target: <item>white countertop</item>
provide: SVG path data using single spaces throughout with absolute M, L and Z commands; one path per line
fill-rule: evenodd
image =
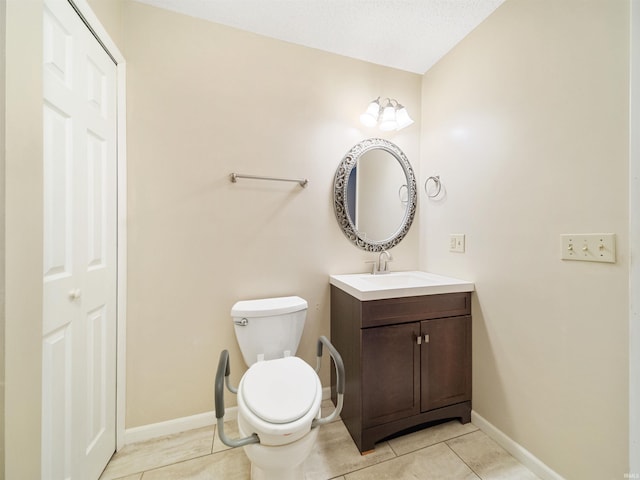
M 335 286 L 362 301 L 439 294 L 466 292 L 474 291 L 474 283 L 468 281 L 420 271 L 400 271 L 374 275 L 369 273 L 330 275 L 330 284 Z

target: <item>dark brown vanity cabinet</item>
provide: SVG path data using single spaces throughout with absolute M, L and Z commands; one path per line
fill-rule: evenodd
M 464 423 L 470 422 L 471 400 L 471 321 L 470 292 L 465 292 L 379 300 L 361 301 L 332 285 L 331 290 L 331 341 L 341 354 L 345 365 L 346 389 L 341 417 L 361 452 L 372 450 L 375 443 L 388 436 L 406 429 L 433 421 L 450 418 L 458 418 Z

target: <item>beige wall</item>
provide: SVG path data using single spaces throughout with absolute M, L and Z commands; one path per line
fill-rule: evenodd
M 629 2 L 625 0 L 509 0 L 423 77 L 422 171 L 425 175 L 440 174 L 448 195 L 442 202 L 422 202 L 420 247 L 422 268 L 475 281 L 473 379 L 474 410 L 566 478 L 594 479 L 622 478 L 628 467 L 628 250 L 628 148 Z M 560 233 L 616 232 L 618 256 L 616 265 L 560 261 Z M 448 253 L 448 234 L 465 232 L 468 246 L 465 254 Z
M 40 477 L 41 348 L 42 328 L 42 122 L 42 77 L 33 73 L 41 70 L 42 56 L 42 1 L 7 0 L 6 5 L 6 129 L 5 147 L 6 239 L 5 249 L 6 289 L 5 318 L 6 322 L 5 375 L 5 458 L 5 474 L 7 479 L 34 479 Z
M 381 67 L 262 37 L 129 1 L 125 9 L 125 32 L 128 84 L 128 201 L 127 428 L 173 419 L 213 410 L 213 379 L 220 351 L 230 350 L 232 379 L 236 384 L 245 369 L 232 328 L 230 309 L 236 300 L 296 294 L 309 301 L 309 310 L 299 354 L 313 365 L 318 335 L 329 334 L 329 273 L 366 272 L 365 261 L 375 257 L 354 247 L 338 229 L 331 204 L 334 171 L 345 153 L 357 142 L 380 132 L 359 127 L 358 116 L 377 95 L 394 96 L 419 118 L 421 76 Z M 418 227 L 393 252 L 395 269 L 417 268 Z M 419 123 L 388 138 L 399 145 L 417 168 L 419 161 Z M 228 180 L 231 172 L 310 179 L 305 190 L 294 184 L 240 180 L 234 185 Z M 324 368 L 323 385 L 328 386 L 328 368 Z M 228 404 L 235 404 L 234 396 L 228 395 Z
M 119 49 L 123 50 L 124 45 L 123 22 L 123 16 L 125 0 L 87 0 L 87 2 Z
M 629 448 L 630 472 L 640 472 L 640 254 L 640 185 L 640 81 L 640 14 L 640 3 L 632 2 L 631 9 L 630 102 L 630 139 L 629 200 L 630 209 L 629 214 L 630 234 L 629 238 L 630 250 L 630 279 L 629 290 L 630 294 L 629 351 L 629 415 L 630 419 L 629 424 L 630 435 Z
M 5 190 L 5 186 L 3 180 L 5 176 L 5 77 L 6 13 L 6 2 L 0 2 L 0 479 L 4 479 L 4 456 L 5 434 L 4 430 L 5 406 L 5 310 Z

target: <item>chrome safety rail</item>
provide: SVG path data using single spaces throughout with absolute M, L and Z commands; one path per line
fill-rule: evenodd
M 229 354 L 227 350 L 222 350 L 215 379 L 214 395 L 215 397 L 215 413 L 217 421 L 217 430 L 219 437 L 224 444 L 231 447 L 237 447 L 260 442 L 258 435 L 254 433 L 250 436 L 239 439 L 231 439 L 227 437 L 224 431 L 224 416 L 225 412 L 224 405 L 224 386 L 225 380 L 230 391 L 237 394 L 237 389 L 230 386 L 228 379 L 230 373 L 229 358 Z
M 254 433 L 246 437 L 237 439 L 231 439 L 227 437 L 224 431 L 224 390 L 225 384 L 232 393 L 237 393 L 237 389 L 231 386 L 229 380 L 230 373 L 229 358 L 229 354 L 227 350 L 223 350 L 220 355 L 215 381 L 214 389 L 215 405 L 215 413 L 217 421 L 217 430 L 219 437 L 224 444 L 231 447 L 238 447 L 254 443 L 261 443 L 258 435 Z M 321 336 L 318 341 L 317 348 L 317 361 L 316 374 L 320 369 L 321 361 L 323 350 L 323 345 L 327 347 L 336 369 L 336 381 L 337 403 L 336 407 L 332 413 L 327 417 L 314 419 L 311 424 L 311 428 L 326 424 L 334 420 L 340 415 L 343 405 L 343 399 L 345 388 L 345 377 L 344 364 L 341 356 L 325 335 Z
M 320 369 L 323 349 L 323 344 L 327 347 L 334 364 L 336 372 L 336 384 L 337 402 L 335 409 L 329 416 L 322 418 L 317 418 L 312 421 L 312 428 L 329 423 L 339 417 L 343 407 L 343 400 L 345 388 L 345 375 L 344 364 L 341 356 L 335 347 L 331 343 L 326 336 L 321 336 L 318 341 L 317 346 L 317 360 L 316 373 L 318 373 Z

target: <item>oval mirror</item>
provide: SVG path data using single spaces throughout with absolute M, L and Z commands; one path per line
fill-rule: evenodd
M 416 184 L 414 172 L 407 158 L 399 147 L 391 142 L 377 137 L 361 141 L 348 151 L 340 163 L 336 172 L 334 182 L 334 208 L 337 220 L 345 236 L 357 246 L 368 251 L 376 252 L 393 247 L 403 239 L 412 224 L 416 208 Z

